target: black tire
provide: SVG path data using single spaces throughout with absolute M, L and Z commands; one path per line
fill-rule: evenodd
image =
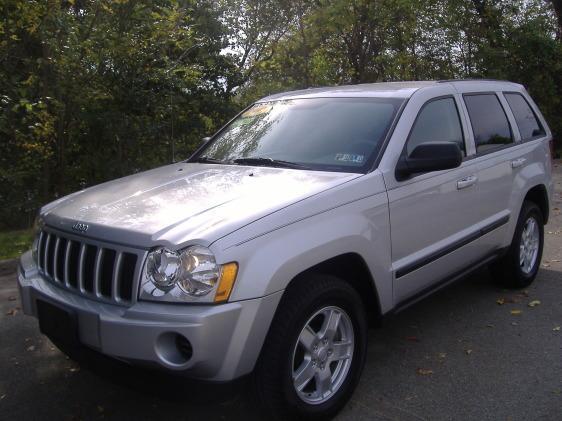
M 524 288 L 530 285 L 534 280 L 538 272 L 542 256 L 544 240 L 544 219 L 542 213 L 539 208 L 535 203 L 529 201 L 525 201 L 522 207 L 514 234 L 512 242 L 505 256 L 495 262 L 491 267 L 491 271 L 495 279 L 504 287 L 517 289 Z M 520 245 L 524 229 L 529 218 L 534 218 L 537 223 L 539 236 L 538 253 L 535 261 L 530 270 L 525 272 L 521 266 L 520 261 Z
M 346 282 L 333 276 L 312 274 L 295 280 L 285 292 L 273 320 L 254 372 L 254 380 L 255 392 L 262 407 L 269 417 L 297 419 L 330 419 L 344 406 L 351 396 L 359 380 L 365 361 L 367 341 L 367 323 L 362 301 L 356 290 Z M 329 306 L 335 306 L 345 312 L 353 327 L 354 347 L 348 370 L 339 387 L 325 402 L 313 404 L 303 401 L 293 386 L 293 361 L 295 347 L 301 332 L 312 316 Z

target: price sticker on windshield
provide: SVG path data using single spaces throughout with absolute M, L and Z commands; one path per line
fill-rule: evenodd
M 356 154 L 349 154 L 339 153 L 335 155 L 335 159 L 336 161 L 347 162 L 358 164 L 363 164 L 364 162 L 364 155 Z
M 258 116 L 260 115 L 269 113 L 273 107 L 269 104 L 261 104 L 253 107 L 248 110 L 241 115 L 241 117 L 245 118 Z

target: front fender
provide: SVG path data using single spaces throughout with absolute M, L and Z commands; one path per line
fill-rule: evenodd
M 213 247 L 221 261 L 238 261 L 240 269 L 230 301 L 244 300 L 268 295 L 285 289 L 291 280 L 304 271 L 335 256 L 347 253 L 356 253 L 362 257 L 371 273 L 380 302 L 380 306 L 383 313 L 391 309 L 393 304 L 390 245 L 390 231 L 387 196 L 384 191 L 328 210 L 241 242 L 234 243 L 227 237 L 216 242 Z

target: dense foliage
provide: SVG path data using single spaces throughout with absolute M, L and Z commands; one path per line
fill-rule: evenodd
M 383 81 L 491 77 L 522 82 L 538 101 L 557 137 L 562 137 L 562 0 L 235 0 L 0 0 L 0 228 L 28 226 L 39 204 L 85 186 L 187 157 L 202 137 L 213 132 L 241 107 L 267 93 L 313 86 Z

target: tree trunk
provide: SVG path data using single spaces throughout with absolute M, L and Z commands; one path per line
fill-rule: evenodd
M 562 0 L 551 0 L 552 5 L 557 18 L 559 31 L 558 29 L 558 32 L 559 37 L 562 41 Z

